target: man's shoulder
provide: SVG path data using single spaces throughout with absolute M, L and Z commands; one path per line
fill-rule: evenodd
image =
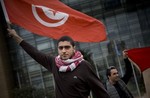
M 81 64 L 80 62 L 81 66 L 85 67 L 89 67 L 92 66 L 88 61 L 84 60 L 82 62 L 81 60 Z
M 80 66 L 84 69 L 86 69 L 88 71 L 94 71 L 95 73 L 95 66 L 91 64 L 91 63 L 86 60 L 84 60 L 80 63 L 81 65 Z

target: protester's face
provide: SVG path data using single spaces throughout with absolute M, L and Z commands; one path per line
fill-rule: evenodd
M 70 58 L 74 55 L 75 49 L 76 48 L 72 46 L 70 42 L 66 41 L 60 41 L 58 44 L 58 52 L 60 56 L 60 57 L 62 60 L 66 60 Z
M 111 81 L 114 82 L 118 81 L 119 77 L 119 75 L 117 69 L 111 69 L 110 74 L 110 76 L 108 76 Z

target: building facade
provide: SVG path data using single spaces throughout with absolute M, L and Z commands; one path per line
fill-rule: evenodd
M 107 31 L 107 40 L 100 43 L 81 43 L 77 42 L 77 49 L 86 50 L 90 51 L 92 54 L 92 58 L 94 62 L 97 74 L 102 80 L 104 84 L 106 80 L 105 72 L 107 67 L 112 66 L 116 66 L 119 70 L 121 76 L 125 73 L 124 64 L 122 54 L 123 49 L 129 49 L 141 47 L 145 47 L 150 46 L 150 8 L 149 6 L 150 2 L 149 0 L 60 0 L 64 3 L 74 9 L 84 13 L 97 19 L 103 22 L 106 27 Z M 12 40 L 6 38 L 6 40 L 1 42 L 8 44 L 8 51 L 11 65 L 7 64 L 7 66 L 11 66 L 14 74 L 15 86 L 21 88 L 25 85 L 31 85 L 38 89 L 44 89 L 48 91 L 49 97 L 47 98 L 55 98 L 54 91 L 55 85 L 54 87 L 54 82 L 53 75 L 47 71 L 44 67 L 41 66 L 35 61 L 18 45 Z M 57 55 L 56 41 L 53 39 L 36 35 L 18 26 L 14 25 L 12 27 L 16 30 L 21 37 L 39 50 L 49 55 L 49 54 L 53 55 Z M 136 74 L 132 77 L 128 86 L 131 91 L 135 97 L 139 96 L 141 97 L 145 93 L 145 89 L 142 77 L 138 71 L 134 68 Z M 1 58 L 9 58 L 2 56 L 1 54 Z M 0 16 L 3 17 L 5 16 Z M 3 32 L 5 31 L 0 31 Z

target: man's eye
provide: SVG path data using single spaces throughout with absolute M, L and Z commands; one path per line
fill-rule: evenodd
M 58 47 L 61 51 L 63 48 L 67 50 L 71 48 L 71 46 L 60 46 Z

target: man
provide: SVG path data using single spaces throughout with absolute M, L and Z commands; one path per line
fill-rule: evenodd
M 15 39 L 18 44 L 34 59 L 40 64 L 43 66 L 54 75 L 55 83 L 56 87 L 55 92 L 56 90 L 56 98 L 88 98 L 91 89 L 97 98 L 109 98 L 109 96 L 103 85 L 100 81 L 100 80 L 93 71 L 91 67 L 90 63 L 84 60 L 82 55 L 80 52 L 80 51 L 75 50 L 75 44 L 73 40 L 69 37 L 68 36 L 64 36 L 59 39 L 57 44 L 58 48 L 58 53 L 59 55 L 55 57 L 43 54 L 35 48 L 30 45 L 21 38 L 15 31 L 16 30 L 8 29 L 9 33 L 10 36 L 14 39 Z
M 130 63 L 128 59 L 125 51 L 123 51 L 123 55 L 126 67 L 126 70 L 125 75 L 121 78 L 119 78 L 118 70 L 113 66 L 109 67 L 106 72 L 106 77 L 107 75 L 108 81 L 106 83 L 106 88 L 108 92 L 108 94 L 109 94 L 111 98 L 133 98 L 132 94 L 131 94 L 126 85 L 131 77 L 133 72 L 132 71 L 131 63 Z

